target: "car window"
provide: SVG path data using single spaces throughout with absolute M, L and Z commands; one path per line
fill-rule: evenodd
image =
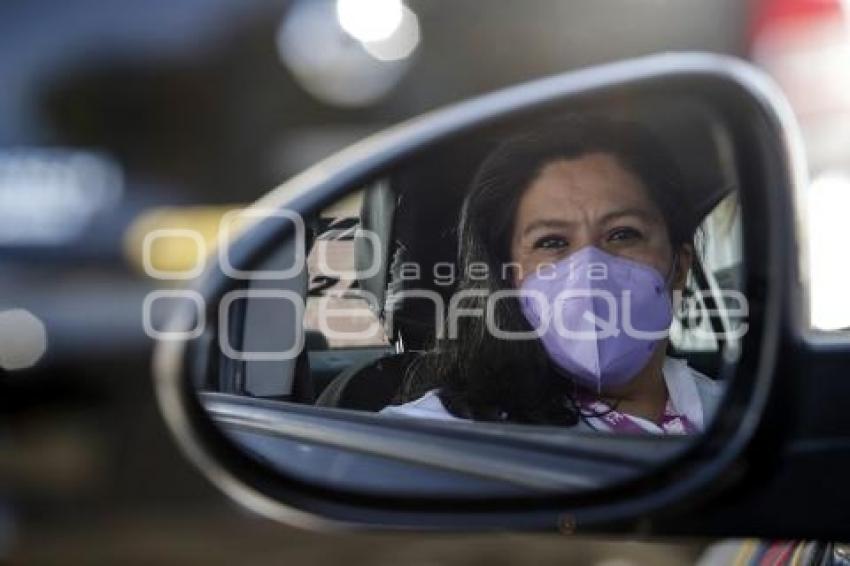
M 720 202 L 702 223 L 697 243 L 699 256 L 710 287 L 700 292 L 693 291 L 699 287 L 693 280 L 683 295 L 683 306 L 671 327 L 671 344 L 681 352 L 717 352 L 722 348 L 717 333 L 712 331 L 712 317 L 723 319 L 718 322 L 730 325 L 730 330 L 740 325 L 745 314 L 740 303 L 742 258 L 741 233 L 741 216 L 737 195 L 731 194 Z M 713 308 L 711 299 L 721 300 L 725 309 Z
M 323 337 L 329 348 L 344 348 L 374 346 L 387 346 L 389 341 L 377 313 L 378 305 L 360 287 L 357 276 L 358 267 L 355 255 L 355 238 L 365 238 L 361 229 L 359 217 L 363 196 L 362 192 L 358 192 L 322 211 L 314 222 L 314 241 L 307 257 L 309 287 L 305 311 L 304 330 Z

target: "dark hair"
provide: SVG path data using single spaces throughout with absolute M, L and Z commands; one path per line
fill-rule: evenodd
M 493 150 L 480 165 L 461 209 L 459 231 L 459 270 L 463 275 L 457 290 L 480 289 L 488 291 L 463 303 L 463 307 L 484 309 L 489 296 L 496 291 L 512 288 L 512 283 L 503 272 L 502 266 L 511 262 L 510 241 L 516 212 L 522 195 L 545 165 L 555 160 L 576 158 L 591 153 L 609 153 L 644 183 L 651 199 L 661 211 L 674 250 L 685 244 L 692 244 L 698 221 L 691 209 L 682 174 L 669 152 L 645 127 L 629 121 L 583 116 L 562 119 L 509 138 Z M 503 341 L 489 333 L 482 317 L 459 317 L 457 338 L 440 340 L 406 381 L 401 397 L 404 401 L 416 398 L 429 389 L 438 388 L 440 397 L 447 409 L 456 416 L 478 420 L 504 420 L 526 423 L 572 425 L 580 418 L 573 401 L 574 383 L 554 368 L 538 339 Z M 500 329 L 517 332 L 531 330 L 516 299 L 499 300 L 494 306 L 495 321 Z M 487 279 L 471 278 L 469 264 L 482 261 L 489 266 Z

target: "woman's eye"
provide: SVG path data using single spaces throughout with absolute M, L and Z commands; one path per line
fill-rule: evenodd
M 640 239 L 643 235 L 637 229 L 626 227 L 622 228 L 617 228 L 609 233 L 609 241 L 613 241 L 617 242 L 622 241 L 628 241 Z
M 565 248 L 568 244 L 567 240 L 563 237 L 550 235 L 548 236 L 542 237 L 535 241 L 534 246 L 535 249 L 551 249 L 555 250 Z

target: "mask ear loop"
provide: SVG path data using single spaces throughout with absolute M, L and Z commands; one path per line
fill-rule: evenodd
M 672 284 L 676 274 L 678 265 L 679 252 L 675 250 L 673 257 L 671 266 L 670 271 L 665 278 L 665 287 L 669 288 L 672 292 Z
M 674 299 L 673 281 L 674 281 L 678 266 L 679 252 L 675 251 L 673 255 L 672 265 L 668 274 L 665 278 L 665 288 L 669 290 L 670 296 L 671 312 L 675 315 L 675 308 Z M 681 310 L 681 303 L 679 307 Z

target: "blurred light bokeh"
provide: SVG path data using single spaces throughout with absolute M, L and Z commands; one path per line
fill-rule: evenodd
M 801 129 L 812 183 L 804 191 L 801 201 L 805 204 L 804 221 L 809 239 L 804 245 L 803 262 L 808 268 L 807 279 L 810 304 L 810 323 L 815 329 L 830 331 L 850 328 L 850 298 L 846 291 L 846 283 L 850 274 L 842 244 L 850 211 L 850 63 L 850 11 L 846 0 L 761 0 L 756 2 L 751 34 L 753 60 L 771 74 L 788 97 Z

